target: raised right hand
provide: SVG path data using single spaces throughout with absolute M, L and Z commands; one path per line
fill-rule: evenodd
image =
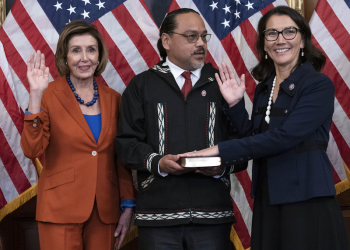
M 185 168 L 179 165 L 176 161 L 178 161 L 180 157 L 177 155 L 173 155 L 170 154 L 163 156 L 159 162 L 159 164 L 160 172 L 168 174 L 179 175 L 185 173 L 190 172 L 195 170 L 195 168 Z
M 42 93 L 47 87 L 49 82 L 49 68 L 45 66 L 45 56 L 38 50 L 36 54 L 36 57 L 34 61 L 34 52 L 32 52 L 27 62 L 27 77 L 30 87 L 30 92 L 38 92 Z
M 245 76 L 243 73 L 240 79 L 240 84 L 238 84 L 236 80 L 233 72 L 231 68 L 227 64 L 223 63 L 219 65 L 219 69 L 220 77 L 216 72 L 215 77 L 218 83 L 222 95 L 230 107 L 234 106 L 236 104 L 243 98 L 245 90 Z

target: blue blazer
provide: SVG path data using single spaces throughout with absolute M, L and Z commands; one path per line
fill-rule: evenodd
M 259 83 L 255 90 L 252 116 L 250 120 L 242 100 L 232 108 L 224 107 L 224 111 L 241 138 L 224 142 L 218 144 L 220 154 L 223 164 L 228 165 L 240 163 L 254 159 L 267 158 L 268 187 L 271 205 L 297 202 L 320 196 L 332 196 L 336 194 L 335 190 L 331 164 L 326 152 L 334 107 L 334 85 L 328 77 L 316 71 L 308 60 L 297 69 L 286 79 L 281 83 L 278 97 L 275 102 L 273 112 L 270 116 L 269 130 L 263 133 L 257 134 L 261 119 L 265 118 L 264 108 L 266 107 L 271 90 L 274 74 L 266 81 Z M 256 191 L 259 163 L 256 159 L 253 163 L 251 196 L 253 197 Z

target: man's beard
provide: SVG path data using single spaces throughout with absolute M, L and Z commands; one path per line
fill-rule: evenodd
M 187 63 L 189 67 L 194 69 L 196 70 L 204 66 L 205 62 L 204 61 L 206 57 L 206 52 L 203 47 L 199 47 L 196 51 L 191 54 L 191 57 L 189 57 L 187 61 Z M 204 56 L 204 58 L 202 62 L 193 62 L 192 63 L 191 58 L 194 54 L 195 56 L 196 54 L 200 54 Z

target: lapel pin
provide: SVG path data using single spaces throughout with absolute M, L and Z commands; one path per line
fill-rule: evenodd
M 295 85 L 294 84 L 290 84 L 289 86 L 289 90 L 293 90 L 295 87 Z
M 204 98 L 206 95 L 206 90 L 203 90 L 201 93 L 201 94 Z

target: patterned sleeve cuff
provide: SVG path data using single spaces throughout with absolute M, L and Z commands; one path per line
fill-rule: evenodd
M 162 177 L 159 172 L 158 169 L 159 162 L 162 157 L 162 155 L 155 153 L 153 153 L 148 156 L 146 164 L 146 169 L 147 167 L 148 171 L 159 177 Z

